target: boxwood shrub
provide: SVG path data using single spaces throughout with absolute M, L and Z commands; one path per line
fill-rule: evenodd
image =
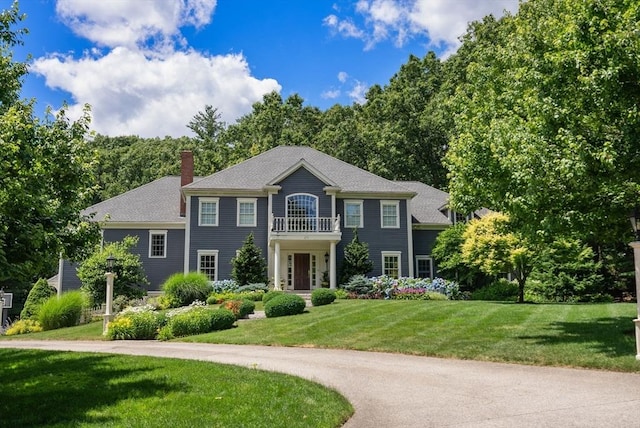
M 265 293 L 262 297 L 262 302 L 265 304 L 270 300 L 278 296 L 288 294 L 283 291 L 275 290 Z
M 295 294 L 281 294 L 269 299 L 264 306 L 265 314 L 267 318 L 300 314 L 304 312 L 306 304 L 305 300 L 301 297 Z
M 311 295 L 311 301 L 313 306 L 319 306 L 331 304 L 336 298 L 336 294 L 334 290 L 324 288 L 314 289 Z

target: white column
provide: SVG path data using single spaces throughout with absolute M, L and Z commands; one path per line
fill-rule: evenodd
M 628 244 L 633 248 L 634 252 L 635 275 L 636 285 L 637 315 L 635 320 L 633 320 L 635 324 L 636 346 L 636 360 L 640 360 L 640 241 L 635 241 Z
M 108 325 L 112 318 L 113 294 L 113 285 L 115 274 L 112 272 L 108 272 L 105 274 L 106 278 L 106 306 L 103 323 L 103 334 L 106 334 Z
M 57 285 L 57 295 L 59 298 L 62 294 L 62 285 L 64 273 L 64 262 L 62 252 L 61 252 L 59 256 L 58 276 Z
M 279 241 L 275 241 L 274 262 L 274 290 L 281 290 L 280 279 L 280 245 Z
M 330 289 L 337 289 L 336 268 L 336 243 L 331 241 L 330 246 L 330 258 L 329 256 L 330 264 Z
M 415 274 L 414 269 L 414 251 L 413 247 L 412 226 L 411 201 L 411 199 L 406 199 L 407 223 L 408 248 L 408 267 L 409 271 L 407 276 L 413 279 Z

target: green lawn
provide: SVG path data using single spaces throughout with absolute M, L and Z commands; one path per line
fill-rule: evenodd
M 353 412 L 351 405 L 336 392 L 314 383 L 291 376 L 239 367 L 204 362 L 157 358 L 97 354 L 4 349 L 0 349 L 0 378 L 2 382 L 2 399 L 0 403 L 0 426 L 83 427 L 158 427 L 340 427 Z
M 309 308 L 306 313 L 296 316 L 239 322 L 234 329 L 180 339 L 184 341 L 219 343 L 318 347 L 381 351 L 442 357 L 543 365 L 581 367 L 620 371 L 640 372 L 640 362 L 635 360 L 635 341 L 633 320 L 636 309 L 635 304 L 524 304 L 472 301 L 397 301 L 339 300 L 330 305 Z M 101 339 L 101 322 L 69 329 L 25 335 L 24 339 Z

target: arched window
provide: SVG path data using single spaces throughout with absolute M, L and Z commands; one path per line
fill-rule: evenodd
M 287 222 L 290 231 L 300 231 L 317 230 L 318 199 L 316 196 L 308 194 L 293 194 L 286 197 L 287 211 Z

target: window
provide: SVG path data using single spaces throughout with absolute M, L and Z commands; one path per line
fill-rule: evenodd
M 149 230 L 149 258 L 166 258 L 167 230 Z
M 432 257 L 428 256 L 418 255 L 416 258 L 416 276 L 419 278 L 433 278 L 433 262 Z
M 288 231 L 312 231 L 317 229 L 318 198 L 316 196 L 308 194 L 296 194 L 287 196 L 287 211 Z
M 210 281 L 217 281 L 217 262 L 218 250 L 198 250 L 198 272 L 203 273 L 207 276 Z
M 381 201 L 381 228 L 399 228 L 399 201 Z
M 199 198 L 199 226 L 218 226 L 219 198 Z
M 345 216 L 344 220 L 344 224 L 345 228 L 363 228 L 363 200 L 345 200 L 344 205 Z
M 382 274 L 393 278 L 397 278 L 401 277 L 401 252 L 388 251 L 386 252 L 382 252 Z
M 256 207 L 257 201 L 254 197 L 254 199 L 237 199 L 237 226 L 255 227 L 257 225 L 256 214 Z

